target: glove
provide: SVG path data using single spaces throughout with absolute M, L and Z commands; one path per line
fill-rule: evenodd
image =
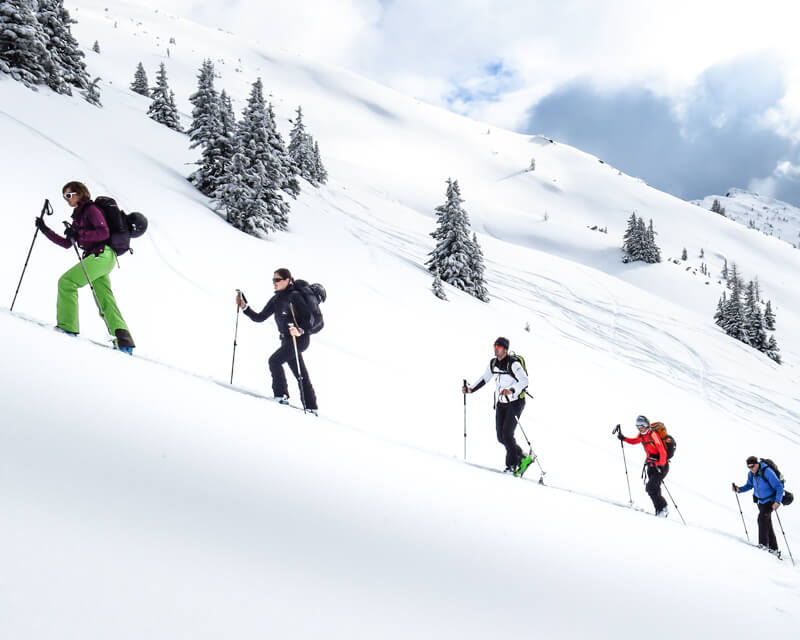
M 43 218 L 41 217 L 36 217 L 35 220 L 35 225 L 37 229 L 43 232 L 47 230 L 48 228 Z
M 617 436 L 620 441 L 624 441 L 625 437 L 620 430 L 617 433 Z
M 735 493 L 739 493 L 739 489 L 735 482 L 732 482 L 732 489 Z
M 462 393 L 467 394 L 471 393 L 473 391 L 467 385 L 463 385 L 465 386 L 462 386 Z
M 67 226 L 64 234 L 67 240 L 74 243 L 78 241 L 79 237 L 78 231 L 71 226 Z

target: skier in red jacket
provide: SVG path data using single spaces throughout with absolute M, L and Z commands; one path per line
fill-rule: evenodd
M 668 517 L 667 500 L 661 495 L 661 485 L 669 470 L 669 466 L 666 448 L 657 432 L 651 429 L 649 420 L 641 415 L 637 417 L 636 425 L 640 435 L 634 438 L 627 438 L 618 430 L 618 438 L 622 441 L 632 444 L 642 443 L 647 455 L 645 463 L 647 470 L 648 479 L 646 485 L 646 491 L 653 502 L 656 517 Z

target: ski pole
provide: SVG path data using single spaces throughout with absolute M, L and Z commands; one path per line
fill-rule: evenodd
M 532 458 L 536 462 L 539 467 L 540 471 L 540 475 L 539 484 L 544 484 L 543 479 L 546 473 L 543 469 L 538 457 L 532 449 L 532 445 L 526 434 L 518 417 L 515 416 L 515 419 L 529 447 L 529 451 Z
M 33 238 L 22 272 L 19 282 L 14 295 L 10 309 L 13 312 L 14 305 L 21 286 L 22 281 L 25 274 L 35 241 L 38 235 L 39 229 L 38 223 Z M 39 219 L 43 219 L 45 215 L 53 215 L 53 210 L 49 202 L 49 199 L 45 199 L 39 218 Z
M 667 492 L 674 506 L 684 525 L 686 525 L 686 523 L 680 511 L 664 481 L 662 479 L 662 485 Z
M 233 344 L 233 351 L 231 371 L 230 384 L 234 383 L 233 382 L 235 359 L 235 355 L 236 351 L 238 334 L 238 324 L 240 312 L 241 309 L 237 300 L 237 308 L 235 328 L 235 332 Z M 246 298 L 240 289 L 236 289 L 237 295 L 247 304 Z
M 624 450 L 624 446 L 622 440 L 620 440 L 620 444 L 623 455 L 624 467 L 625 467 L 626 481 L 629 494 L 629 507 L 633 504 L 628 471 L 627 466 L 626 458 Z M 612 432 L 612 435 L 616 434 L 620 432 L 620 424 L 617 424 L 615 428 Z
M 293 346 L 296 359 L 297 373 L 300 391 L 301 402 L 305 414 L 306 411 L 306 403 L 304 393 L 304 384 L 302 372 L 300 367 L 299 354 L 297 347 L 296 337 L 292 335 Z M 295 324 L 289 323 L 289 328 L 296 326 L 296 319 L 293 306 L 290 302 L 289 307 Z
M 792 562 L 792 565 L 795 566 L 793 556 L 789 547 L 787 538 L 781 522 L 779 514 L 776 509 L 775 514 L 777 519 L 783 536 Z
M 738 491 L 734 493 L 739 507 L 740 515 L 742 520 L 746 535 L 747 541 L 750 542 L 749 535 L 748 531 L 747 530 L 745 521 L 742 510 L 741 505 L 739 498 Z M 733 486 L 736 487 L 735 483 L 733 483 Z
M 465 378 L 463 381 L 463 386 L 462 390 L 463 400 L 464 424 L 464 459 L 466 462 L 467 438 L 467 409 L 466 396 L 467 382 Z

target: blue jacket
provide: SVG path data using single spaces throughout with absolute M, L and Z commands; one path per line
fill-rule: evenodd
M 739 488 L 739 492 L 746 492 L 753 488 L 755 497 L 760 504 L 773 501 L 778 503 L 782 503 L 784 488 L 773 469 L 763 462 L 760 464 L 759 473 L 754 475 L 751 470 L 748 473 L 747 483 Z

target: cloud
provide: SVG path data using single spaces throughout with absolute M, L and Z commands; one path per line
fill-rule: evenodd
M 556 91 L 539 102 L 531 111 L 526 131 L 555 137 L 596 155 L 625 171 L 643 178 L 651 185 L 687 199 L 699 198 L 714 193 L 723 193 L 732 186 L 747 187 L 756 178 L 773 177 L 775 191 L 797 180 L 797 174 L 776 169 L 793 158 L 797 150 L 793 141 L 763 126 L 763 114 L 780 103 L 786 92 L 785 83 L 772 57 L 749 58 L 713 67 L 702 74 L 693 88 L 679 99 L 659 96 L 647 89 L 632 87 L 610 92 L 600 90 L 584 81 Z

